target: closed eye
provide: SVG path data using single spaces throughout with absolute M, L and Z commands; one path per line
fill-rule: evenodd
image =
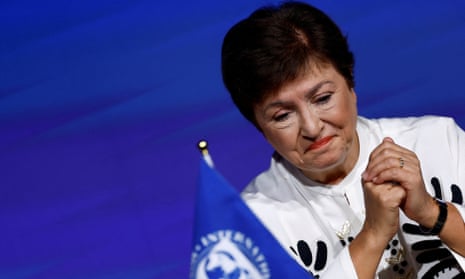
M 282 122 L 288 119 L 290 114 L 291 113 L 280 113 L 282 114 L 275 115 L 273 118 L 274 121 L 278 122 Z
M 325 104 L 329 102 L 332 96 L 332 94 L 326 94 L 321 96 L 320 96 L 316 98 L 315 103 L 318 104 Z

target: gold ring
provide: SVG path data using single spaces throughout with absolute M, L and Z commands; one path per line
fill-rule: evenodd
M 403 158 L 399 158 L 400 166 L 401 170 L 404 166 L 405 162 Z

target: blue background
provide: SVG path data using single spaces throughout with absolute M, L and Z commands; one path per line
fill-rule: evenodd
M 212 156 L 219 171 L 240 191 L 252 177 L 268 166 L 272 150 L 253 127 L 242 118 L 233 106 L 222 84 L 220 72 L 220 50 L 223 36 L 230 27 L 260 5 L 273 2 L 258 0 L 214 1 L 150 1 L 146 0 L 96 1 L 19 0 L 0 3 L 0 278 L 187 278 L 191 251 L 194 200 L 200 155 L 195 145 L 200 138 L 208 139 Z M 330 15 L 347 35 L 356 57 L 356 87 L 360 114 L 370 117 L 436 114 L 454 117 L 461 126 L 465 127 L 464 67 L 465 63 L 465 2 L 460 0 L 434 1 L 364 1 L 322 0 L 312 2 Z

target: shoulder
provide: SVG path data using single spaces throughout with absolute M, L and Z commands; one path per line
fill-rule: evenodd
M 270 168 L 256 177 L 241 193 L 241 197 L 252 210 L 257 215 L 270 227 L 280 226 L 278 221 L 287 222 L 291 220 L 288 215 L 289 213 L 296 215 L 303 211 L 307 212 L 306 206 L 307 202 L 297 188 L 293 173 L 294 169 L 287 161 L 277 154 L 274 154 L 272 160 Z
M 371 129 L 378 129 L 382 131 L 401 131 L 415 129 L 425 129 L 441 127 L 448 127 L 457 126 L 453 118 L 440 116 L 425 115 L 427 116 L 415 117 L 391 118 L 386 118 L 370 119 L 362 117 L 359 117 L 359 125 L 361 125 Z
M 305 234 L 307 238 L 311 238 L 319 229 L 315 227 L 310 228 L 303 226 L 303 224 L 316 223 L 306 206 L 306 202 L 301 196 L 292 181 L 292 174 L 287 162 L 275 153 L 272 159 L 270 168 L 256 177 L 241 193 L 241 197 L 252 211 L 280 242 L 283 246 L 288 247 L 293 244 L 298 239 L 304 239 L 300 234 Z M 297 231 L 287 229 L 289 228 L 298 228 Z
M 444 137 L 444 135 L 460 130 L 453 118 L 440 116 L 433 116 L 427 115 L 429 116 L 397 118 L 389 118 L 369 119 L 361 117 L 359 119 L 359 128 L 364 129 L 377 134 L 381 137 L 392 137 L 394 140 L 409 141 L 414 138 L 424 138 L 423 136 L 432 139 L 439 139 Z
M 289 188 L 284 186 L 291 175 L 286 168 L 284 159 L 276 153 L 273 155 L 269 169 L 261 173 L 250 182 L 242 192 L 241 195 L 244 200 L 249 203 L 255 203 L 263 201 L 268 204 L 273 201 L 279 202 L 289 191 Z

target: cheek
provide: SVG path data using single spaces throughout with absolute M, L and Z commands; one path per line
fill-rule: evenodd
M 350 106 L 350 103 L 346 108 L 343 114 L 342 112 L 338 121 L 339 121 L 340 125 L 341 130 L 342 129 L 345 139 L 348 144 L 352 143 L 354 139 L 356 134 L 357 112 L 356 108 L 354 106 Z
M 334 110 L 332 115 L 333 123 L 334 123 L 341 128 L 346 129 L 354 129 L 357 117 L 357 110 L 355 105 L 352 101 L 352 100 L 349 99 L 345 101 L 343 106 L 338 110 Z
M 291 150 L 295 149 L 295 147 L 297 135 L 291 128 L 287 128 L 287 129 L 267 131 L 264 131 L 264 135 L 268 142 L 278 151 L 282 151 Z

